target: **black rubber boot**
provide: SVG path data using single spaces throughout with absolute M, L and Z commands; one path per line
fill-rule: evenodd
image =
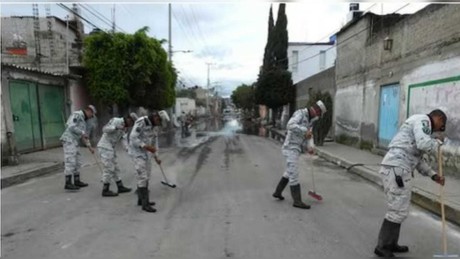
M 392 227 L 394 223 L 391 222 L 386 219 L 384 219 L 379 234 L 377 247 L 375 248 L 374 253 L 379 257 L 395 257 L 392 251 L 394 238 L 393 236 L 394 231 L 392 231 Z
M 149 204 L 148 191 L 147 187 L 139 187 L 138 190 L 138 192 L 140 196 L 142 206 L 142 210 L 153 213 L 156 212 L 156 209 L 154 208 Z
M 396 223 L 390 222 L 392 225 L 392 238 L 393 236 L 392 243 L 392 252 L 397 253 L 405 253 L 409 252 L 409 250 L 408 246 L 401 246 L 398 244 L 400 232 L 401 225 L 400 223 Z
M 131 190 L 131 188 L 126 188 L 128 187 L 123 186 L 123 184 L 121 180 L 120 180 L 116 182 L 118 189 L 118 193 L 123 193 L 130 192 Z
M 142 205 L 142 201 L 139 195 L 138 196 L 138 200 L 137 205 L 140 206 Z M 157 203 L 153 202 L 150 202 L 150 199 L 149 201 L 149 205 L 153 206 Z M 135 193 L 138 194 L 138 190 L 140 189 L 136 189 Z M 149 191 L 148 189 L 148 193 L 149 195 Z
M 294 207 L 304 209 L 310 209 L 310 206 L 302 202 L 301 197 L 301 191 L 300 184 L 296 184 L 298 185 L 290 186 L 291 192 L 292 197 L 294 201 L 293 206 Z
M 118 193 L 112 192 L 110 189 L 110 184 L 108 183 L 104 183 L 103 187 L 102 196 L 105 197 L 113 197 L 118 196 Z
M 289 179 L 282 176 L 277 186 L 275 191 L 272 196 L 280 200 L 284 200 L 284 196 L 283 198 L 282 193 L 289 181 Z
M 81 181 L 80 180 L 80 176 L 79 174 L 75 174 L 74 177 L 74 184 L 79 187 L 87 187 L 88 185 L 88 184 Z
M 73 183 L 72 185 L 72 176 L 70 175 L 66 175 L 65 178 L 65 185 L 64 189 L 69 190 L 77 190 L 81 189 L 79 187 L 74 185 Z

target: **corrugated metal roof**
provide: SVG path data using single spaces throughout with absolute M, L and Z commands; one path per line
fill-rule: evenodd
M 32 67 L 23 66 L 16 64 L 1 62 L 2 67 L 9 67 L 26 71 L 34 72 L 48 75 L 60 77 L 64 77 L 83 78 L 79 75 L 67 74 L 63 73 L 59 73 L 47 71 L 45 71 Z

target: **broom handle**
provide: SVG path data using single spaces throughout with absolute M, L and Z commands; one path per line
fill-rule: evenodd
M 446 226 L 445 217 L 444 198 L 444 187 L 445 186 L 441 185 L 440 190 L 441 214 L 442 220 L 442 238 L 443 250 L 445 256 L 447 253 L 447 245 Z M 439 145 L 438 148 L 438 173 L 440 177 L 443 177 L 443 169 L 442 165 L 443 161 L 441 149 L 441 145 Z
M 92 154 L 100 171 L 101 175 L 103 175 L 103 170 L 100 165 L 96 155 L 94 152 L 93 154 Z
M 316 192 L 315 184 L 314 175 L 314 170 L 310 171 L 312 172 L 311 175 L 312 173 L 312 179 L 313 191 Z M 312 169 L 311 165 L 310 167 L 310 170 Z

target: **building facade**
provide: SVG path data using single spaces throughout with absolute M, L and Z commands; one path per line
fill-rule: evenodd
M 329 42 L 315 43 L 292 42 L 288 43 L 289 71 L 292 73 L 293 85 L 315 74 L 334 66 L 336 57 L 336 49 L 334 41 Z
M 460 85 L 460 5 L 431 4 L 416 13 L 409 15 L 392 14 L 383 16 L 367 13 L 358 19 L 351 22 L 341 29 L 337 35 L 336 92 L 334 109 L 335 119 L 335 133 L 337 140 L 366 148 L 386 148 L 404 121 L 412 114 L 421 113 L 425 114 L 436 108 L 442 108 L 449 117 L 446 135 L 455 140 L 460 140 L 460 116 L 459 112 Z M 451 156 L 451 165 L 460 165 L 459 154 Z

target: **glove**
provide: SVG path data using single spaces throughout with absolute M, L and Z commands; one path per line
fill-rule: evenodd
M 306 132 L 305 136 L 307 140 L 311 139 L 313 135 L 312 132 L 312 130 L 310 129 Z
M 89 150 L 93 155 L 95 152 L 94 148 L 90 147 L 88 147 Z
M 150 145 L 146 145 L 145 147 L 144 145 L 144 149 L 152 153 L 155 153 L 156 152 L 156 148 Z
M 161 161 L 155 154 L 154 158 L 157 164 L 160 165 L 161 165 Z
M 436 174 L 437 175 L 434 175 L 430 178 L 434 181 L 443 186 L 444 186 L 445 182 L 445 179 L 442 175 L 442 177 Z

